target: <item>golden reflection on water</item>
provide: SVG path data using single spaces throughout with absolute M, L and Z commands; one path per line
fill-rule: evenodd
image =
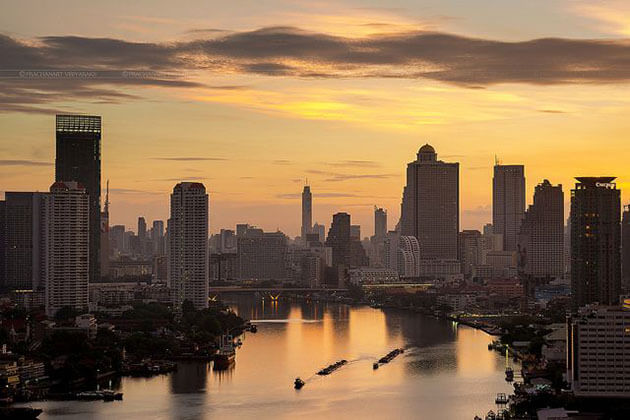
M 258 297 L 238 297 L 231 306 L 234 311 L 257 322 L 258 333 L 244 333 L 242 347 L 237 350 L 236 365 L 224 372 L 212 371 L 211 364 L 181 363 L 176 374 L 151 378 L 126 378 L 122 379 L 123 402 L 110 403 L 42 402 L 41 406 L 57 412 L 63 418 L 127 419 L 144 418 L 166 419 L 175 418 L 246 418 L 259 419 L 382 418 L 469 419 L 494 407 L 494 398 L 497 392 L 509 392 L 511 386 L 504 381 L 502 356 L 486 349 L 492 338 L 479 330 L 402 311 L 384 311 L 371 308 L 309 302 L 272 301 Z M 377 370 L 372 370 L 372 363 L 397 346 L 406 348 L 405 353 Z M 350 362 L 327 377 L 315 375 L 320 368 L 344 358 Z M 291 384 L 297 375 L 306 381 L 305 387 L 297 392 Z

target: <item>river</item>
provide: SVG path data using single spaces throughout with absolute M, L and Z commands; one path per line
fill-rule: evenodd
M 481 331 L 447 321 L 401 311 L 374 309 L 369 307 L 307 302 L 264 302 L 259 298 L 242 296 L 225 300 L 240 316 L 257 321 L 258 333 L 245 333 L 242 347 L 237 351 L 236 364 L 229 371 L 215 372 L 208 363 L 180 363 L 176 373 L 150 378 L 123 378 L 119 386 L 124 395 L 124 402 L 78 402 L 60 401 L 34 402 L 31 406 L 45 409 L 40 419 L 203 419 L 207 418 L 274 419 L 364 418 L 369 419 L 472 419 L 475 414 L 484 415 L 490 409 L 497 410 L 493 400 L 498 392 L 510 393 L 511 385 L 504 380 L 505 358 L 486 348 L 492 337 Z M 377 370 L 371 368 L 375 360 L 397 347 L 406 347 L 405 353 Z M 350 363 L 326 377 L 314 375 L 319 369 L 340 359 L 347 359 Z M 299 392 L 293 388 L 293 381 L 298 375 L 307 383 Z

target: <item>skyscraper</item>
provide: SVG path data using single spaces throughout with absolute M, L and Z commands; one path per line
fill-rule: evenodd
M 90 257 L 90 281 L 100 281 L 100 238 L 101 208 L 100 204 L 101 192 L 101 116 L 73 115 L 56 115 L 56 146 L 55 181 L 77 181 L 85 188 L 89 196 L 90 206 L 90 221 L 89 225 L 90 239 L 89 249 Z
M 208 237 L 208 196 L 204 184 L 195 182 L 182 182 L 175 186 L 171 195 L 170 214 L 168 225 L 169 250 L 168 257 L 168 280 L 173 293 L 173 304 L 179 310 L 184 300 L 189 300 L 197 309 L 208 307 L 208 287 L 209 275 L 208 266 L 209 262 L 207 245 Z
M 302 219 L 301 234 L 301 238 L 304 242 L 306 239 L 306 235 L 312 232 L 312 196 L 309 185 L 305 185 L 302 194 Z
M 325 226 L 321 225 L 316 222 L 313 226 L 312 231 L 312 233 L 318 234 L 319 240 L 322 244 L 325 242 Z
M 164 242 L 164 222 L 161 220 L 154 220 L 152 224 L 152 239 L 153 256 L 160 256 L 165 255 Z
M 5 192 L 5 233 L 3 240 L 5 247 L 5 269 L 6 281 L 4 285 L 10 290 L 21 289 L 36 289 L 42 284 L 41 278 L 45 270 L 43 264 L 42 247 L 42 215 L 43 211 L 42 197 L 47 193 L 29 192 Z
M 630 205 L 626 205 L 628 206 L 624 206 L 622 221 L 621 233 L 622 237 L 622 286 L 626 292 L 630 291 Z
M 621 242 L 620 225 L 620 217 L 621 209 L 620 192 L 614 183 L 615 177 L 578 177 L 576 185 L 571 194 L 571 284 L 573 304 L 574 309 L 595 302 L 605 305 L 611 305 L 617 303 L 620 294 L 621 272 L 620 249 Z
M 109 275 L 110 244 L 109 233 L 109 181 L 107 181 L 107 188 L 105 201 L 103 210 L 101 213 L 100 236 L 100 264 L 101 276 L 105 277 Z
M 461 266 L 461 271 L 465 278 L 469 279 L 472 275 L 475 267 L 481 265 L 484 257 L 484 245 L 481 233 L 477 230 L 463 230 L 459 235 L 459 258 Z
M 387 233 L 387 211 L 382 208 L 374 206 L 374 235 L 376 239 L 383 240 Z
M 149 250 L 149 246 L 147 232 L 147 227 L 146 220 L 143 216 L 138 217 L 137 230 L 138 247 L 137 252 L 145 258 L 152 253 Z M 152 243 L 151 246 L 152 249 Z
M 457 259 L 458 253 L 459 209 L 459 163 L 447 163 L 437 160 L 437 154 L 432 146 L 426 144 L 418 150 L 416 161 L 409 163 L 407 167 L 407 182 L 403 192 L 403 197 L 401 207 L 401 236 L 415 236 L 420 244 L 420 250 L 423 259 Z
M 91 238 L 89 230 L 91 203 L 85 189 L 77 182 L 65 182 L 57 181 L 51 186 L 50 191 L 44 198 L 46 202 L 44 214 L 42 249 L 45 256 L 45 264 L 46 268 L 44 277 L 46 309 L 47 315 L 52 316 L 61 308 L 68 306 L 78 311 L 86 310 L 88 305 L 89 285 L 89 242 Z
M 2 200 L 0 202 L 0 287 L 4 288 L 6 285 L 6 201 Z
M 350 262 L 351 244 L 350 225 L 350 214 L 341 212 L 334 214 L 332 222 L 326 241 L 326 246 L 331 247 L 332 249 L 332 263 L 333 267 L 338 267 L 339 265 L 343 265 L 349 268 Z
M 533 203 L 527 210 L 522 221 L 518 238 L 518 261 L 519 271 L 526 276 L 532 278 L 557 278 L 562 277 L 564 270 L 563 252 L 564 242 L 564 197 L 561 185 L 553 186 L 547 179 L 535 187 Z
M 503 235 L 503 251 L 517 251 L 517 239 L 521 221 L 524 215 L 525 207 L 525 188 L 524 165 L 505 165 L 495 164 L 494 168 L 493 187 L 493 224 L 494 234 L 499 234 Z

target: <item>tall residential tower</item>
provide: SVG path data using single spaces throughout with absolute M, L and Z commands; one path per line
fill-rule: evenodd
M 173 304 L 179 310 L 183 302 L 188 299 L 197 309 L 208 307 L 209 268 L 208 245 L 208 195 L 205 187 L 202 183 L 194 182 L 182 182 L 175 186 L 171 195 L 170 218 L 168 222 L 168 238 L 169 242 L 168 263 L 168 280 L 173 293 Z

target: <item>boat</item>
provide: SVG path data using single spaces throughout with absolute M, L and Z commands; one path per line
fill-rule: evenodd
M 294 388 L 299 390 L 300 389 L 305 385 L 305 382 L 299 377 L 295 379 L 294 384 Z
M 505 371 L 506 377 L 506 381 L 512 381 L 514 378 L 514 372 L 512 368 L 511 367 L 507 367 Z
M 230 339 L 225 340 L 225 337 L 222 337 L 223 344 L 217 353 L 214 357 L 214 363 L 213 368 L 216 370 L 224 370 L 230 367 L 235 361 L 235 351 L 233 343 Z
M 237 346 L 242 346 L 242 344 L 243 344 L 241 339 L 239 338 L 236 343 Z
M 116 392 L 110 389 L 105 389 L 103 390 L 89 391 L 85 391 L 77 393 L 75 397 L 78 400 L 84 400 L 88 401 L 101 400 L 106 401 L 123 400 L 123 394 L 119 392 Z
M 250 332 L 255 333 L 257 332 L 257 329 L 256 325 L 252 324 L 250 328 Z
M 330 374 L 344 365 L 347 364 L 347 360 L 343 359 L 339 361 L 324 368 L 320 369 L 317 373 L 318 375 L 323 376 L 328 375 Z
M 382 357 L 378 360 L 378 363 L 385 364 L 389 363 L 391 361 L 396 357 L 401 354 L 404 353 L 404 349 L 395 349 L 390 352 L 386 355 Z
M 379 364 L 378 362 L 374 362 L 373 365 L 373 370 L 375 370 L 379 368 Z
M 496 404 L 507 404 L 508 400 L 506 394 L 504 393 L 498 393 L 496 398 L 495 401 Z
M 487 414 L 485 419 L 488 420 L 496 420 L 496 416 L 494 412 L 491 409 Z

